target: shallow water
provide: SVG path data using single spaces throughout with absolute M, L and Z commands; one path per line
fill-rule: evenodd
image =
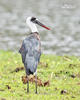
M 64 55 L 68 54 L 69 55 L 73 55 L 80 56 L 80 19 L 80 0 L 2 0 L 2 1 L 0 0 L 0 49 L 18 51 L 20 47 L 22 40 L 30 33 L 28 28 L 25 22 L 25 19 L 29 16 L 34 16 L 38 18 L 43 23 L 51 28 L 51 31 L 48 31 L 44 29 L 41 27 L 37 26 L 41 37 L 42 48 L 42 52 L 45 53 L 51 54 L 51 53 L 59 55 Z

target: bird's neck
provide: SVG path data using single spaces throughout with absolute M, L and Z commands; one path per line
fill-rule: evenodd
M 35 32 L 33 33 L 35 37 L 39 40 L 40 40 L 40 37 L 38 32 Z
M 30 21 L 27 21 L 27 23 L 32 33 L 33 32 L 38 32 L 38 30 L 35 24 Z
M 35 24 L 33 22 L 31 26 L 30 29 L 31 27 L 31 32 L 38 32 L 38 30 Z

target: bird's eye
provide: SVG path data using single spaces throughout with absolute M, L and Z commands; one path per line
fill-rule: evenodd
M 33 17 L 32 16 L 31 21 L 35 21 L 36 19 L 37 18 Z

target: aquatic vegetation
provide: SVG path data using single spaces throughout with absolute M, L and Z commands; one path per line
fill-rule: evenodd
M 44 53 L 41 57 L 40 64 L 39 63 L 37 71 L 38 73 L 38 78 L 42 80 L 42 82 L 46 82 L 48 79 L 50 83 L 48 86 L 38 86 L 38 94 L 35 94 L 35 87 L 34 83 L 30 82 L 30 93 L 27 94 L 27 89 L 26 91 L 27 85 L 22 83 L 22 76 L 25 76 L 25 73 L 24 68 L 22 63 L 20 54 L 14 52 L 8 51 L 0 51 L 0 100 L 45 100 L 79 100 L 80 98 L 80 57 L 70 56 L 64 56 L 48 55 L 44 55 Z

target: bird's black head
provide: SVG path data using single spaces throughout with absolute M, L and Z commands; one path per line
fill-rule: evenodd
M 33 22 L 37 19 L 34 17 L 32 17 L 31 20 Z
M 49 28 L 40 22 L 39 21 L 37 18 L 33 17 L 29 17 L 30 19 L 29 20 L 34 23 L 39 25 L 47 29 L 48 30 L 50 30 L 50 28 Z

